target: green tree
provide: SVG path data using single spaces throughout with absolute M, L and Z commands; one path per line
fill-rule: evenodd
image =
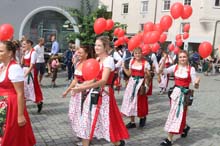
M 107 12 L 107 10 L 106 6 L 101 6 L 101 7 L 96 9 L 93 11 L 91 11 L 91 7 L 89 1 L 89 0 L 86 1 L 86 5 L 84 0 L 81 0 L 81 10 L 70 8 L 67 9 L 67 10 L 71 15 L 72 17 L 76 18 L 77 22 L 77 25 L 79 29 L 79 33 L 68 33 L 66 37 L 68 41 L 70 40 L 74 40 L 77 38 L 79 39 L 81 44 L 93 45 L 95 40 L 97 36 L 94 31 L 93 29 L 93 25 L 96 19 L 102 17 L 106 19 L 111 19 L 111 12 Z M 102 34 L 100 35 L 105 35 L 109 36 L 112 41 L 113 35 L 112 37 L 113 31 L 112 29 L 111 31 L 105 32 Z M 113 27 L 121 27 L 120 23 L 115 23 L 115 26 Z

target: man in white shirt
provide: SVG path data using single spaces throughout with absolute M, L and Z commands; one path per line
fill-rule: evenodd
M 41 73 L 39 75 L 39 83 L 41 86 L 41 83 L 43 76 L 45 72 L 45 66 L 44 51 L 44 38 L 39 38 L 38 43 L 34 48 L 37 54 L 37 59 L 36 63 L 37 73 Z

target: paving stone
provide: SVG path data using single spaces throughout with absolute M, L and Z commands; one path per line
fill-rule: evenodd
M 72 132 L 68 117 L 68 111 L 70 96 L 63 98 L 61 97 L 62 93 L 66 88 L 66 81 L 67 74 L 64 72 L 59 72 L 57 82 L 58 87 L 54 88 L 50 88 L 51 78 L 44 78 L 43 83 L 44 87 L 42 88 L 44 96 L 44 103 L 42 113 L 38 114 L 36 104 L 27 101 L 27 106 L 37 142 L 36 146 L 76 146 L 80 141 Z M 173 146 L 219 146 L 220 140 L 220 110 L 219 106 L 220 100 L 220 92 L 219 88 L 220 82 L 220 74 L 213 76 L 204 76 L 203 74 L 199 74 L 201 78 L 200 90 L 195 90 L 195 96 L 193 104 L 189 109 L 188 112 L 187 122 L 191 127 L 188 138 L 180 138 L 180 136 L 175 136 Z M 155 76 L 154 81 L 153 96 L 148 97 L 149 103 L 149 113 L 146 125 L 143 129 L 136 128 L 136 129 L 129 130 L 130 135 L 130 139 L 126 140 L 126 146 L 159 146 L 160 142 L 167 136 L 163 129 L 169 110 L 169 100 L 166 94 L 162 95 L 158 95 L 159 91 L 157 82 Z M 91 144 L 91 146 L 112 146 L 112 144 L 104 140 L 100 140 L 94 139 Z M 115 94 L 119 108 L 121 104 L 124 90 L 123 90 L 118 93 L 116 90 Z M 128 123 L 129 119 L 125 117 L 123 117 L 125 123 Z M 173 81 L 170 81 L 170 86 L 173 85 Z M 136 121 L 137 125 L 139 121 L 137 117 Z

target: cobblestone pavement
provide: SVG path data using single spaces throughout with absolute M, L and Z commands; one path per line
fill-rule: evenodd
M 66 81 L 67 75 L 63 72 L 59 72 L 57 82 L 57 87 L 53 88 L 50 87 L 51 78 L 44 78 L 42 88 L 44 96 L 44 106 L 41 114 L 37 114 L 37 108 L 34 103 L 28 102 L 27 105 L 37 142 L 37 146 L 74 146 L 81 144 L 79 139 L 75 136 L 72 133 L 68 118 L 67 116 L 70 96 L 66 98 L 60 97 L 67 86 L 68 82 Z M 211 76 L 203 76 L 203 74 L 199 74 L 201 77 L 200 89 L 195 91 L 195 99 L 193 105 L 189 109 L 187 122 L 191 127 L 189 134 L 187 138 L 180 138 L 179 136 L 175 136 L 174 142 L 173 146 L 220 146 L 220 110 L 219 106 L 220 102 L 220 74 Z M 162 95 L 158 95 L 159 91 L 157 87 L 157 83 L 155 78 L 154 85 L 153 96 L 149 96 L 149 113 L 146 126 L 142 129 L 137 128 L 135 129 L 129 130 L 130 135 L 130 139 L 125 141 L 127 146 L 159 146 L 161 140 L 167 136 L 163 129 L 169 110 L 169 101 L 166 94 Z M 94 139 L 91 143 L 91 146 L 111 146 L 113 145 L 103 140 L 98 140 Z M 123 90 L 118 93 L 117 90 L 115 93 L 118 105 L 121 105 Z M 125 123 L 127 123 L 129 119 L 124 118 Z M 137 118 L 136 123 L 140 122 Z

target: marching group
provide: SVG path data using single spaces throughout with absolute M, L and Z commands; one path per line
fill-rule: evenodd
M 135 48 L 128 58 L 129 50 L 114 50 L 110 44 L 109 38 L 105 36 L 101 36 L 96 39 L 94 47 L 85 45 L 81 45 L 75 49 L 74 55 L 67 51 L 66 54 L 71 61 L 67 60 L 66 62 L 68 73 L 68 80 L 72 80 L 68 88 L 62 93 L 65 98 L 71 91 L 71 95 L 68 114 L 72 129 L 76 136 L 82 139 L 83 146 L 89 146 L 91 140 L 95 137 L 99 139 L 103 138 L 117 146 L 125 146 L 125 139 L 129 139 L 129 134 L 128 129 L 137 127 L 135 121 L 135 117 L 139 118 L 139 127 L 145 127 L 148 111 L 148 96 L 152 95 L 153 77 L 156 73 L 161 90 L 161 94 L 167 91 L 168 83 L 170 74 L 173 73 L 175 85 L 170 96 L 170 111 L 164 129 L 168 133 L 168 137 L 161 142 L 160 146 L 172 146 L 173 135 L 179 134 L 183 137 L 186 137 L 190 127 L 186 124 L 187 108 L 185 96 L 189 91 L 190 82 L 195 88 L 199 88 L 200 78 L 196 76 L 195 68 L 189 65 L 187 52 L 183 50 L 179 51 L 177 63 L 173 63 L 172 59 L 164 49 L 163 54 L 158 64 L 157 58 L 154 53 L 147 56 L 143 55 L 141 48 Z M 25 104 L 25 100 L 29 100 L 34 101 L 37 105 L 39 114 L 41 112 L 43 104 L 43 96 L 40 86 L 45 70 L 43 54 L 42 48 L 44 41 L 41 37 L 37 46 L 32 47 L 33 43 L 31 40 L 25 39 L 21 42 L 22 54 L 16 53 L 18 46 L 16 41 L 4 41 L 0 42 L 0 115 L 0 145 L 5 146 L 32 146 L 36 144 L 30 121 Z M 48 68 L 48 75 L 53 74 L 52 81 L 52 86 L 56 86 L 55 82 L 59 64 L 57 54 L 59 50 L 59 46 L 55 36 L 51 36 L 52 44 L 51 56 L 47 64 Z M 100 72 L 96 78 L 88 81 L 83 78 L 82 69 L 84 62 L 90 58 L 96 58 L 100 65 Z M 126 87 L 122 102 L 121 109 L 118 108 L 114 94 L 114 88 L 115 82 L 120 76 L 121 71 L 126 80 Z M 125 125 L 122 116 L 130 117 L 130 122 Z M 75 47 L 73 42 L 70 42 L 70 51 Z M 120 81 L 116 86 L 120 88 Z
M 93 137 L 100 139 L 101 137 L 117 146 L 125 146 L 125 141 L 124 140 L 129 138 L 128 129 L 137 127 L 135 121 L 135 117 L 139 117 L 139 127 L 142 128 L 145 126 L 148 113 L 148 96 L 152 95 L 152 79 L 155 73 L 157 75 L 161 90 L 161 94 L 166 91 L 168 86 L 169 76 L 172 72 L 174 75 L 174 80 L 175 84 L 172 92 L 170 96 L 170 111 L 165 125 L 165 129 L 168 133 L 168 137 L 161 142 L 161 146 L 172 146 L 173 135 L 178 134 L 182 137 L 186 137 L 190 128 L 186 123 L 187 107 L 185 96 L 192 92 L 189 88 L 191 81 L 195 88 L 199 88 L 200 78 L 196 76 L 195 68 L 190 66 L 188 60 L 188 52 L 181 50 L 178 55 L 178 60 L 176 64 L 173 63 L 172 59 L 165 50 L 158 64 L 156 55 L 153 53 L 147 56 L 143 55 L 141 48 L 136 48 L 132 51 L 132 55 L 128 55 L 127 50 L 122 50 L 119 48 L 113 49 L 110 43 L 109 38 L 105 36 L 101 36 L 96 39 L 94 48 L 95 54 L 89 46 L 81 46 L 75 50 L 75 57 L 77 57 L 75 67 L 74 78 L 70 85 L 63 93 L 63 97 L 66 97 L 69 92 L 71 92 L 71 96 L 68 115 L 71 122 L 72 129 L 76 136 L 82 139 L 83 146 L 88 146 Z M 100 72 L 97 78 L 88 81 L 83 78 L 82 68 L 85 61 L 94 56 L 99 61 L 100 67 Z M 120 87 L 120 82 L 116 81 L 120 74 L 121 71 L 124 77 L 128 77 L 126 81 L 126 86 L 120 111 L 117 105 L 114 94 L 114 86 Z M 122 115 L 130 118 L 130 122 L 125 125 L 122 119 Z

